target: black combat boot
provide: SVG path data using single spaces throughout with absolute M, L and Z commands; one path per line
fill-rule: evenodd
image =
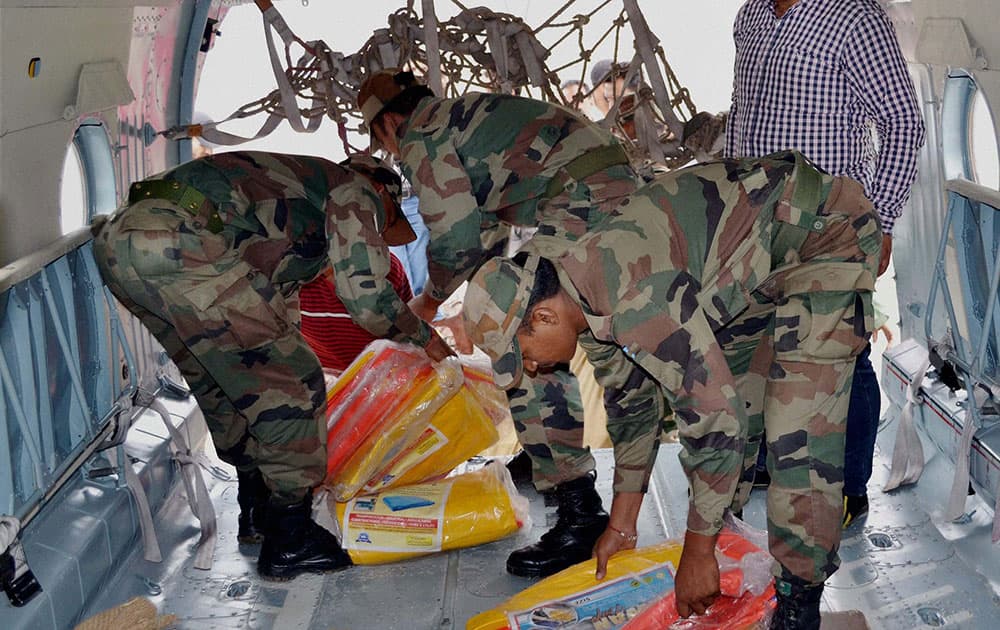
M 237 498 L 240 509 L 240 514 L 238 520 L 238 542 L 245 544 L 260 544 L 264 537 L 262 524 L 265 520 L 265 514 L 269 493 L 259 469 L 254 469 L 246 472 L 237 470 L 238 484 L 238 493 Z
M 608 525 L 609 517 L 594 486 L 595 475 L 591 473 L 577 479 L 561 484 L 555 488 L 553 494 L 556 498 L 558 519 L 554 527 L 543 535 L 538 543 L 512 552 L 507 561 L 507 571 L 512 574 L 527 577 L 546 577 L 591 557 L 594 545 Z
M 353 564 L 347 552 L 342 549 L 336 537 L 311 519 L 311 497 L 307 496 L 303 501 L 290 505 L 276 505 L 273 501 L 267 506 L 265 535 L 258 560 L 258 573 L 265 579 L 285 581 L 307 572 L 320 573 L 343 569 Z
M 793 582 L 778 578 L 774 580 L 777 596 L 777 606 L 770 626 L 772 630 L 818 630 L 820 626 L 820 613 L 819 608 L 821 596 L 823 592 L 823 584 L 809 585 L 797 580 Z

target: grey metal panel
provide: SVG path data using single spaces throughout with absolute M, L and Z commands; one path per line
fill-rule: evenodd
M 87 471 L 107 466 L 108 462 L 102 454 L 95 454 L 49 502 L 21 535 L 29 564 L 43 588 L 43 592 L 23 608 L 12 608 L 5 598 L 0 598 L 0 617 L 4 630 L 34 630 L 38 628 L 71 628 L 93 610 L 89 607 L 107 594 L 109 583 L 115 578 L 128 582 L 136 580 L 143 594 L 149 594 L 146 584 L 131 573 L 122 574 L 122 568 L 130 561 L 143 563 L 136 503 L 132 494 L 117 475 L 105 476 L 95 480 L 88 479 Z M 170 493 L 172 486 L 178 491 L 181 484 L 175 484 L 176 470 L 168 442 L 155 434 L 154 422 L 160 422 L 158 415 L 148 412 L 140 417 L 123 448 L 129 456 L 138 458 L 134 465 L 154 513 L 170 495 L 183 500 L 183 495 Z M 196 405 L 191 401 L 167 401 L 168 408 L 192 439 L 192 444 L 203 444 L 207 432 Z

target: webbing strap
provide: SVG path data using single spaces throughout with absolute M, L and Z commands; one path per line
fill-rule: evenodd
M 945 518 L 953 520 L 964 514 L 970 479 L 970 463 L 972 443 L 976 429 L 975 416 L 970 410 L 966 411 L 963 428 L 956 451 L 956 458 L 955 473 L 945 514 Z M 970 407 L 978 404 L 974 395 L 970 395 L 968 402 Z
M 284 43 L 287 58 L 292 43 L 298 43 L 307 51 L 299 60 L 297 67 L 304 68 L 315 58 L 320 62 L 322 76 L 329 76 L 331 68 L 325 56 L 318 56 L 315 52 L 317 45 L 321 42 L 312 42 L 306 43 L 296 37 L 275 7 L 269 6 L 262 14 L 265 36 L 272 68 L 281 100 L 284 117 L 295 131 L 310 133 L 319 128 L 323 118 L 323 113 L 310 118 L 307 125 L 303 125 L 301 113 L 296 98 L 296 94 L 282 65 L 273 37 L 272 28 L 277 31 Z M 313 100 L 313 107 L 325 104 L 325 100 L 318 95 Z
M 915 483 L 922 473 L 925 461 L 921 442 L 914 423 L 914 410 L 919 401 L 918 394 L 926 373 L 930 367 L 930 360 L 928 356 L 924 361 L 913 377 L 906 389 L 906 402 L 901 412 L 899 425 L 894 446 L 890 476 L 883 489 L 886 493 L 903 485 Z
M 180 463 L 182 476 L 189 504 L 200 524 L 201 534 L 193 565 L 196 569 L 211 570 L 216 539 L 216 517 L 213 505 L 200 469 L 200 462 L 192 454 L 185 438 L 169 419 L 170 414 L 160 399 L 154 399 L 149 408 L 159 414 L 170 435 L 174 453 L 174 459 Z
M 123 444 L 107 451 L 108 458 L 112 465 L 118 467 L 121 462 L 120 469 L 124 471 L 125 482 L 136 502 L 137 511 L 144 551 L 144 557 L 146 561 L 158 563 L 162 561 L 162 556 L 155 530 L 154 523 L 146 492 L 128 457 L 123 452 Z
M 619 165 L 629 165 L 629 160 L 621 145 L 613 143 L 586 152 L 570 161 L 564 168 L 567 173 L 572 180 L 578 181 L 612 166 Z M 551 198 L 557 196 L 563 189 L 567 182 L 559 177 L 555 177 L 546 185 L 545 198 Z

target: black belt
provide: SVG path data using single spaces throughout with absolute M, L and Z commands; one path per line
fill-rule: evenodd
M 146 199 L 158 199 L 168 201 L 197 218 L 203 218 L 205 227 L 211 232 L 217 234 L 223 230 L 224 225 L 214 204 L 200 192 L 192 187 L 175 180 L 145 180 L 131 184 L 128 201 L 130 205 Z

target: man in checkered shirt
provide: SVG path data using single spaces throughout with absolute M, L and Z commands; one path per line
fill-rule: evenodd
M 891 251 L 891 233 L 915 178 L 918 153 L 924 139 L 924 127 L 913 87 L 891 23 L 878 0 L 747 0 L 736 16 L 734 31 L 736 53 L 733 97 L 727 128 L 726 157 L 758 157 L 783 149 L 796 149 L 830 174 L 850 176 L 860 182 L 879 215 L 884 236 L 879 274 L 885 271 Z M 846 431 L 844 482 L 844 526 L 867 511 L 866 485 L 870 475 L 880 407 L 879 389 L 869 358 L 870 346 L 857 358 Z M 837 567 L 816 565 L 811 572 L 789 573 L 777 580 L 779 604 L 775 627 L 819 628 L 818 604 L 824 581 Z M 841 527 L 841 523 L 809 523 L 817 540 L 840 538 L 830 529 Z M 782 458 L 793 456 L 773 447 L 768 468 L 780 467 Z M 748 470 L 754 466 L 755 453 L 748 453 Z M 781 544 L 772 527 L 771 545 Z

